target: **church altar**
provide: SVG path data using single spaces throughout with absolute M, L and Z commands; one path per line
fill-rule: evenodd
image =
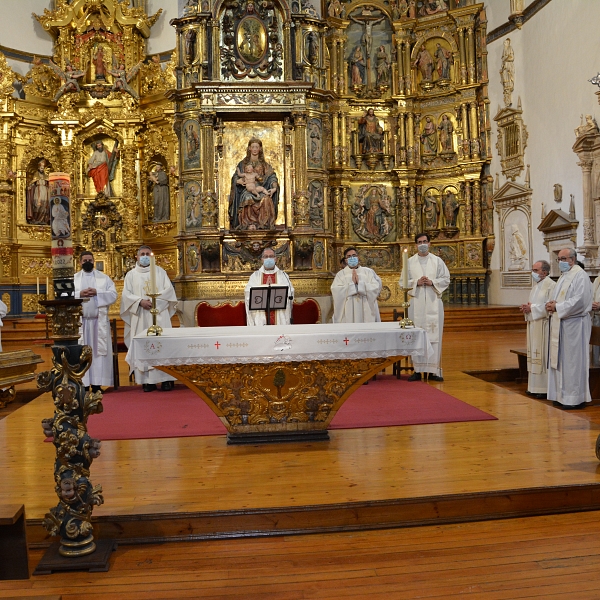
M 130 367 L 145 370 L 153 367 L 172 375 L 198 394 L 216 414 L 228 430 L 228 443 L 249 443 L 302 440 L 328 439 L 327 426 L 345 401 L 357 388 L 387 366 L 403 356 L 420 357 L 430 356 L 432 349 L 424 329 L 401 329 L 397 323 L 369 323 L 365 324 L 328 324 L 251 327 L 187 328 L 165 329 L 162 336 L 147 336 L 145 332 L 135 337 L 126 359 Z

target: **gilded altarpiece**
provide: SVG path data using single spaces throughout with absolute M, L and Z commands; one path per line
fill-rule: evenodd
M 179 298 L 192 308 L 198 300 L 241 299 L 249 274 L 259 266 L 262 249 L 270 245 L 293 281 L 297 296 L 326 298 L 345 246 L 356 245 L 363 264 L 374 267 L 385 282 L 379 303 L 390 308 L 399 304 L 398 275 L 402 248 L 414 251 L 414 235 L 424 229 L 432 236 L 434 252 L 445 259 L 453 276 L 447 300 L 454 303 L 485 303 L 489 254 L 494 247 L 492 188 L 487 166 L 491 160 L 485 10 L 470 0 L 426 2 L 382 1 L 370 2 L 331 0 L 323 5 L 275 0 L 258 3 L 251 1 L 186 2 L 181 15 L 172 21 L 175 48 L 169 64 L 145 55 L 146 42 L 153 24 L 160 17 L 112 0 L 57 0 L 55 9 L 37 18 L 55 42 L 53 61 L 36 59 L 22 83 L 26 99 L 14 99 L 12 85 L 1 87 L 5 134 L 0 144 L 0 252 L 3 288 L 31 285 L 49 273 L 49 230 L 39 206 L 46 174 L 55 169 L 71 173 L 74 199 L 73 237 L 77 250 L 92 247 L 110 275 L 119 280 L 133 264 L 133 255 L 140 242 L 149 243 L 174 281 Z M 4 83 L 16 77 L 5 63 L 0 63 Z

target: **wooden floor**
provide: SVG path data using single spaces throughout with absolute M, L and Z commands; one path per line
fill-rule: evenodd
M 516 357 L 508 350 L 525 346 L 524 331 L 448 333 L 444 339 L 444 383 L 435 386 L 498 417 L 497 421 L 333 431 L 329 442 L 228 448 L 224 436 L 157 440 L 103 442 L 102 455 L 92 466 L 92 482 L 104 487 L 105 504 L 94 511 L 99 534 L 127 542 L 278 534 L 282 537 L 119 547 L 108 574 L 50 575 L 23 582 L 0 582 L 0 597 L 63 594 L 63 598 L 161 598 L 194 597 L 235 598 L 454 597 L 505 598 L 600 597 L 600 521 L 596 512 L 576 512 L 600 509 L 600 464 L 594 455 L 599 407 L 567 413 L 513 391 L 468 375 L 464 371 L 516 367 Z M 32 545 L 45 542 L 39 520 L 56 501 L 52 478 L 53 446 L 42 442 L 40 420 L 52 415 L 52 399 L 46 394 L 15 411 L 0 422 L 1 503 L 25 503 Z M 433 525 L 380 531 L 351 531 L 359 528 L 422 524 Z M 472 523 L 468 520 L 545 513 L 541 516 Z M 343 533 L 289 537 L 289 532 L 330 530 Z M 32 563 L 39 561 L 41 550 L 32 550 Z

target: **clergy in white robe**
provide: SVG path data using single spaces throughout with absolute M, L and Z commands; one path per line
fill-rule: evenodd
M 101 386 L 113 386 L 113 368 L 112 349 L 108 311 L 110 306 L 117 300 L 117 293 L 114 283 L 108 276 L 94 268 L 94 257 L 91 252 L 85 251 L 80 256 L 81 270 L 74 275 L 75 297 L 87 299 L 83 304 L 82 324 L 79 331 L 80 335 L 79 344 L 92 347 L 93 358 L 90 368 L 85 374 L 82 381 L 86 387 L 91 386 L 93 392 L 101 391 Z
M 381 321 L 377 300 L 382 288 L 382 281 L 374 270 L 359 265 L 359 257 L 356 248 L 350 247 L 344 251 L 345 267 L 337 273 L 331 287 L 334 308 L 333 323 L 365 323 Z
M 600 277 L 597 276 L 593 284 L 592 293 L 593 293 L 592 304 L 592 326 L 596 327 L 600 326 Z M 591 361 L 593 366 L 600 366 L 600 346 L 591 346 Z
M 443 292 L 447 289 L 450 283 L 450 273 L 443 260 L 437 256 L 429 252 L 430 244 L 430 236 L 426 233 L 419 233 L 415 238 L 417 253 L 408 259 L 408 286 L 411 290 L 407 293 L 412 298 L 409 308 L 409 317 L 417 327 L 423 328 L 427 333 L 434 352 L 429 358 L 423 357 L 423 362 L 413 359 L 414 373 L 409 377 L 409 381 L 417 381 L 422 379 L 422 373 L 428 373 L 430 381 L 443 381 L 441 362 L 442 343 L 444 320 L 444 311 L 442 297 Z
M 534 283 L 529 298 L 529 302 L 520 306 L 527 323 L 527 357 L 528 379 L 527 393 L 538 398 L 546 398 L 548 381 L 547 365 L 548 357 L 549 314 L 546 310 L 546 304 L 551 298 L 552 293 L 556 284 L 549 276 L 550 266 L 546 260 L 535 262 L 532 268 L 532 276 Z
M 6 316 L 6 315 L 8 311 L 7 306 L 5 303 L 0 300 L 0 329 L 3 325 L 2 319 Z M 1 340 L 1 336 L 0 339 L 0 352 L 2 352 Z
M 548 399 L 553 401 L 554 405 L 561 408 L 584 408 L 586 403 L 591 401 L 589 386 L 589 342 L 591 330 L 592 286 L 588 276 L 576 263 L 576 250 L 567 248 L 558 252 L 559 266 L 562 273 L 553 291 L 551 300 L 546 304 L 546 310 L 551 313 L 549 362 L 548 371 Z
M 147 246 L 141 246 L 138 251 L 136 265 L 125 277 L 120 310 L 121 317 L 125 323 L 124 334 L 124 342 L 130 349 L 132 338 L 141 333 L 152 325 L 152 315 L 149 311 L 152 307 L 152 301 L 149 296 L 151 275 L 150 260 L 152 253 L 151 248 Z M 155 266 L 156 293 L 160 294 L 156 297 L 157 319 L 157 325 L 163 328 L 171 328 L 171 317 L 175 312 L 177 300 L 174 288 L 165 270 L 160 267 Z M 150 367 L 142 372 L 128 361 L 129 353 L 126 358 L 131 370 L 135 373 L 135 382 L 143 385 L 143 390 L 149 392 L 156 389 L 156 384 L 160 382 L 162 391 L 168 391 L 173 389 L 174 378 L 161 371 Z
M 288 296 L 286 308 L 282 309 L 272 310 L 269 315 L 270 325 L 279 325 L 290 324 L 292 320 L 292 311 L 294 292 L 293 286 L 287 274 L 276 266 L 276 256 L 273 248 L 266 248 L 263 252 L 262 257 L 263 265 L 251 275 L 245 289 L 245 301 L 247 321 L 247 326 L 262 326 L 267 325 L 267 314 L 265 310 L 249 310 L 250 294 L 250 289 L 257 287 L 265 287 L 270 285 L 283 286 L 288 287 Z

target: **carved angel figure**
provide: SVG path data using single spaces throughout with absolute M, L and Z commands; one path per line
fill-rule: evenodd
M 132 96 L 134 99 L 139 100 L 139 96 L 135 90 L 128 84 L 136 75 L 140 69 L 142 62 L 141 60 L 127 72 L 123 63 L 113 65 L 113 69 L 108 72 L 113 75 L 115 79 L 113 84 L 112 91 L 119 91 L 124 92 Z
M 49 60 L 49 66 L 60 78 L 63 82 L 63 83 L 52 100 L 55 102 L 66 93 L 78 93 L 82 91 L 77 80 L 84 76 L 84 71 L 75 70 L 72 64 L 68 60 L 64 71 L 51 60 Z

